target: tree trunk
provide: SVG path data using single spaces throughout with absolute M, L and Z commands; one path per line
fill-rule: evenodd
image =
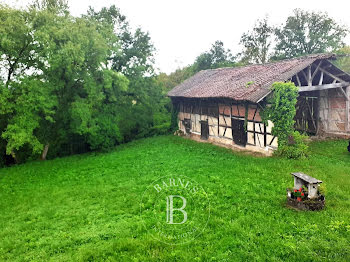
M 41 155 L 41 160 L 46 160 L 47 152 L 48 154 L 49 144 L 46 144 Z
M 11 151 L 11 155 L 15 162 L 15 164 L 18 164 L 18 161 L 16 155 L 14 151 Z

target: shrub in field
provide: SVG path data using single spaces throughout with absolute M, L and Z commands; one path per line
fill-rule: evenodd
M 304 158 L 308 156 L 308 151 L 309 147 L 306 143 L 308 136 L 301 134 L 297 131 L 294 131 L 292 135 L 288 138 L 290 138 L 287 144 L 283 144 L 279 146 L 275 154 L 281 156 L 292 159 L 297 159 Z
M 175 106 L 173 106 L 171 112 L 171 122 L 170 127 L 171 131 L 175 131 L 178 130 L 178 115 L 179 111 L 177 107 Z
M 294 126 L 295 122 L 294 119 L 296 112 L 296 106 L 298 94 L 298 89 L 293 82 L 283 83 L 285 82 L 277 82 L 272 85 L 272 96 L 268 100 L 265 109 L 262 113 L 263 121 L 271 120 L 275 125 L 272 129 L 272 134 L 278 137 L 278 149 L 276 152 L 277 155 L 284 156 L 288 158 L 299 158 L 307 156 L 307 145 L 305 144 L 306 136 L 294 131 Z
M 288 137 L 293 133 L 294 129 L 294 119 L 296 112 L 296 106 L 298 94 L 298 90 L 294 83 L 290 82 L 286 83 L 282 82 L 277 82 L 272 85 L 272 97 L 269 98 L 267 102 L 268 104 L 264 110 L 263 115 L 264 121 L 270 120 L 273 122 L 274 126 L 272 130 L 272 134 L 278 137 L 278 141 L 279 145 L 284 145 L 288 143 Z

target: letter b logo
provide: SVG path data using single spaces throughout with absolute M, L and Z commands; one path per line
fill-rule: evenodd
M 171 195 L 167 197 L 166 196 L 167 204 L 167 223 L 170 224 L 184 224 L 187 220 L 187 212 L 184 210 L 186 206 L 186 200 L 184 197 L 177 195 Z M 179 223 L 174 222 L 173 214 L 174 210 L 179 211 L 183 214 L 183 220 Z M 174 198 L 180 198 L 182 201 L 182 207 L 180 208 L 174 208 Z

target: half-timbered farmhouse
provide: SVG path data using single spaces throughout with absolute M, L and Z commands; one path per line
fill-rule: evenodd
M 278 146 L 278 140 L 270 133 L 274 123 L 269 122 L 266 126 L 262 121 L 260 114 L 264 103 L 271 92 L 271 85 L 275 82 L 293 81 L 299 89 L 299 95 L 297 104 L 296 125 L 297 130 L 304 131 L 311 135 L 327 136 L 332 135 L 350 135 L 349 117 L 350 75 L 337 68 L 332 62 L 336 57 L 332 54 L 318 54 L 266 64 L 249 65 L 244 67 L 224 68 L 201 71 L 174 88 L 168 94 L 178 111 L 179 128 L 188 136 L 197 140 L 207 140 L 213 143 L 244 149 L 269 153 Z

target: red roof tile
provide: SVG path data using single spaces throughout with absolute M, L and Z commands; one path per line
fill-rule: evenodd
M 334 54 L 317 54 L 265 64 L 248 65 L 243 67 L 223 68 L 208 70 L 204 70 L 199 72 L 176 87 L 169 92 L 167 96 L 174 97 L 199 98 L 230 98 L 236 100 L 243 100 L 257 102 L 268 94 L 271 86 L 274 82 L 285 81 L 317 60 L 334 58 Z

